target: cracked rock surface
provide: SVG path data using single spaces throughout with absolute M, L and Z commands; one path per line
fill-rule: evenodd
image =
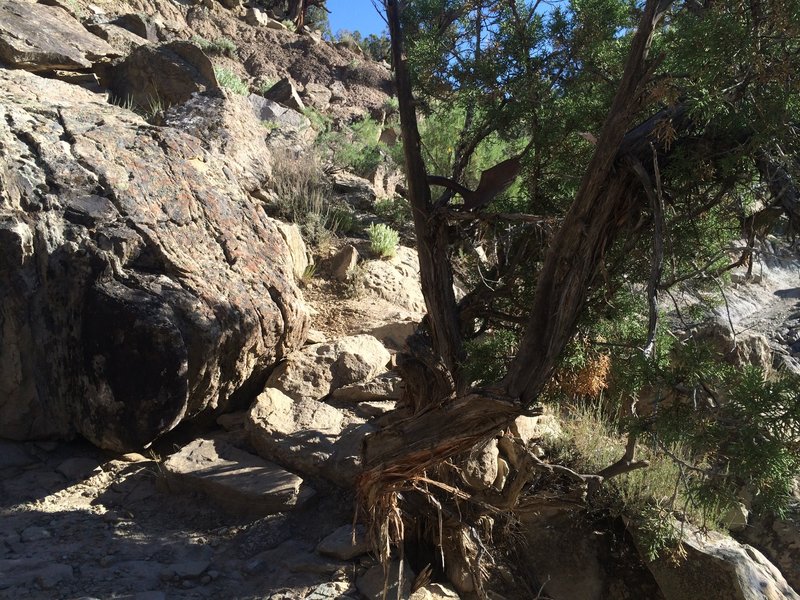
M 185 418 L 223 409 L 239 394 L 254 395 L 273 363 L 303 343 L 308 325 L 307 313 L 289 267 L 288 248 L 274 224 L 244 191 L 238 181 L 198 139 L 174 128 L 154 128 L 132 113 L 80 88 L 20 71 L 0 71 L 0 438 L 21 439 L 82 435 L 99 447 L 123 452 L 145 446 Z

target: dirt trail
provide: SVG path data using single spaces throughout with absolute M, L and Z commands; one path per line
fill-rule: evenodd
M 254 520 L 230 515 L 200 495 L 177 495 L 161 490 L 158 462 L 136 454 L 113 459 L 84 443 L 16 443 L 1 441 L 0 446 L 0 598 L 11 600 L 38 599 L 119 599 L 144 600 L 210 598 L 243 599 L 345 598 L 358 596 L 352 586 L 355 564 L 322 557 L 313 551 L 321 539 L 352 518 L 352 498 L 337 490 L 318 486 L 318 496 L 299 511 Z

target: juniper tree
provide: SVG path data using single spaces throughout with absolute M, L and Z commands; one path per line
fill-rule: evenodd
M 636 418 L 629 405 L 645 384 L 672 385 L 682 361 L 676 356 L 700 351 L 668 339 L 658 300 L 677 286 L 702 291 L 728 271 L 752 259 L 753 236 L 744 248 L 734 245 L 748 222 L 777 206 L 785 229 L 800 226 L 797 190 L 800 114 L 800 1 L 762 0 L 742 2 L 584 0 L 560 3 L 474 0 L 386 0 L 408 179 L 407 193 L 414 219 L 427 317 L 398 364 L 406 382 L 404 418 L 367 439 L 362 491 L 372 507 L 395 508 L 399 492 L 419 491 L 419 482 L 436 480 L 456 494 L 440 465 L 495 436 L 521 414 L 536 414 L 543 399 L 554 397 L 554 378 L 600 354 L 619 365 L 616 398 L 627 418 L 618 425 L 629 435 L 623 456 L 595 473 L 572 475 L 592 493 L 608 479 L 648 465 L 635 454 L 643 437 L 668 452 L 677 440 L 687 446 L 686 465 L 699 474 L 682 482 L 698 501 L 729 502 L 740 485 L 751 484 L 771 508 L 780 508 L 790 479 L 798 473 L 797 448 L 800 411 L 796 382 L 731 373 L 716 357 L 691 358 L 697 368 L 681 382 L 682 389 L 701 390 L 709 403 L 674 403 L 681 420 Z M 533 468 L 553 469 L 531 457 L 499 494 L 483 493 L 479 502 L 512 509 Z M 454 259 L 481 240 L 492 253 L 481 269 L 458 265 L 460 278 L 477 284 L 458 302 L 453 292 Z M 490 340 L 503 331 L 498 370 L 477 378 L 469 360 L 483 340 Z M 506 164 L 487 205 L 469 200 Z M 748 440 L 736 440 L 736 421 L 748 420 Z M 717 390 L 726 390 L 732 400 L 724 405 L 713 401 Z

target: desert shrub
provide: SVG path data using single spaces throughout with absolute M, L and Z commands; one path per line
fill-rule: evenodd
M 287 152 L 283 154 L 276 154 L 273 159 L 272 188 L 278 199 L 275 209 L 278 217 L 298 224 L 306 241 L 318 246 L 328 241 L 337 228 L 337 222 L 333 211 L 328 201 L 330 194 L 329 186 L 318 160 L 313 156 L 296 157 Z
M 240 77 L 230 70 L 224 67 L 219 66 L 215 66 L 214 71 L 217 81 L 220 86 L 230 90 L 235 93 L 241 95 L 247 95 L 249 91 L 248 85 Z
M 309 120 L 313 129 L 318 132 L 322 133 L 324 135 L 330 131 L 332 123 L 332 119 L 313 107 L 309 106 L 304 109 L 303 113 Z
M 336 130 L 332 129 L 330 122 L 324 124 L 324 128 L 314 127 L 323 132 L 318 139 L 318 144 L 331 152 L 333 162 L 338 166 L 343 166 L 353 173 L 362 177 L 370 177 L 388 154 L 385 145 L 379 142 L 380 126 L 374 119 L 366 118 L 342 129 Z M 312 118 L 312 125 L 316 121 Z
M 395 256 L 397 251 L 397 246 L 399 242 L 399 235 L 394 229 L 384 224 L 380 224 L 372 223 L 367 230 L 370 241 L 370 247 L 373 252 L 381 258 L 390 258 Z
M 233 57 L 238 47 L 233 41 L 225 37 L 218 38 L 213 41 L 210 41 L 200 36 L 194 35 L 190 41 L 199 47 L 208 54 L 227 55 L 225 56 Z
M 383 198 L 376 201 L 374 209 L 376 215 L 396 229 L 402 229 L 412 224 L 411 211 L 409 203 L 406 199 L 397 197 L 391 198 Z

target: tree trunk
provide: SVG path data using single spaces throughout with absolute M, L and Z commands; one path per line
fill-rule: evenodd
M 646 60 L 655 27 L 670 1 L 648 0 L 633 41 L 621 82 L 578 193 L 548 251 L 538 280 L 530 317 L 517 354 L 504 380 L 498 385 L 464 394 L 457 386 L 455 399 L 441 398 L 438 404 L 431 402 L 411 418 L 369 436 L 365 442 L 365 484 L 376 485 L 414 476 L 440 461 L 470 449 L 475 443 L 493 436 L 531 406 L 552 374 L 557 360 L 571 337 L 606 251 L 626 221 L 632 205 L 642 195 L 639 181 L 620 155 L 620 147 L 634 144 L 624 137 L 640 105 L 642 86 L 649 74 Z M 447 239 L 444 218 L 431 211 L 430 194 L 421 157 L 409 77 L 402 49 L 402 36 L 397 0 L 386 0 L 409 181 L 409 192 L 418 240 L 420 267 L 434 349 L 451 372 L 456 374 L 461 352 L 459 322 L 452 290 L 452 276 L 446 254 Z
M 433 351 L 452 378 L 454 393 L 464 392 L 464 386 L 459 373 L 463 357 L 462 340 L 453 285 L 453 275 L 448 256 L 449 239 L 446 212 L 434 210 L 424 162 L 422 156 L 414 102 L 406 60 L 403 52 L 399 0 L 386 0 L 387 16 L 392 43 L 392 62 L 394 66 L 408 185 L 407 196 L 413 213 L 422 288 L 428 314 L 426 321 L 431 337 Z M 414 403 L 420 407 L 439 402 L 445 398 L 433 396 L 425 400 L 417 399 Z

